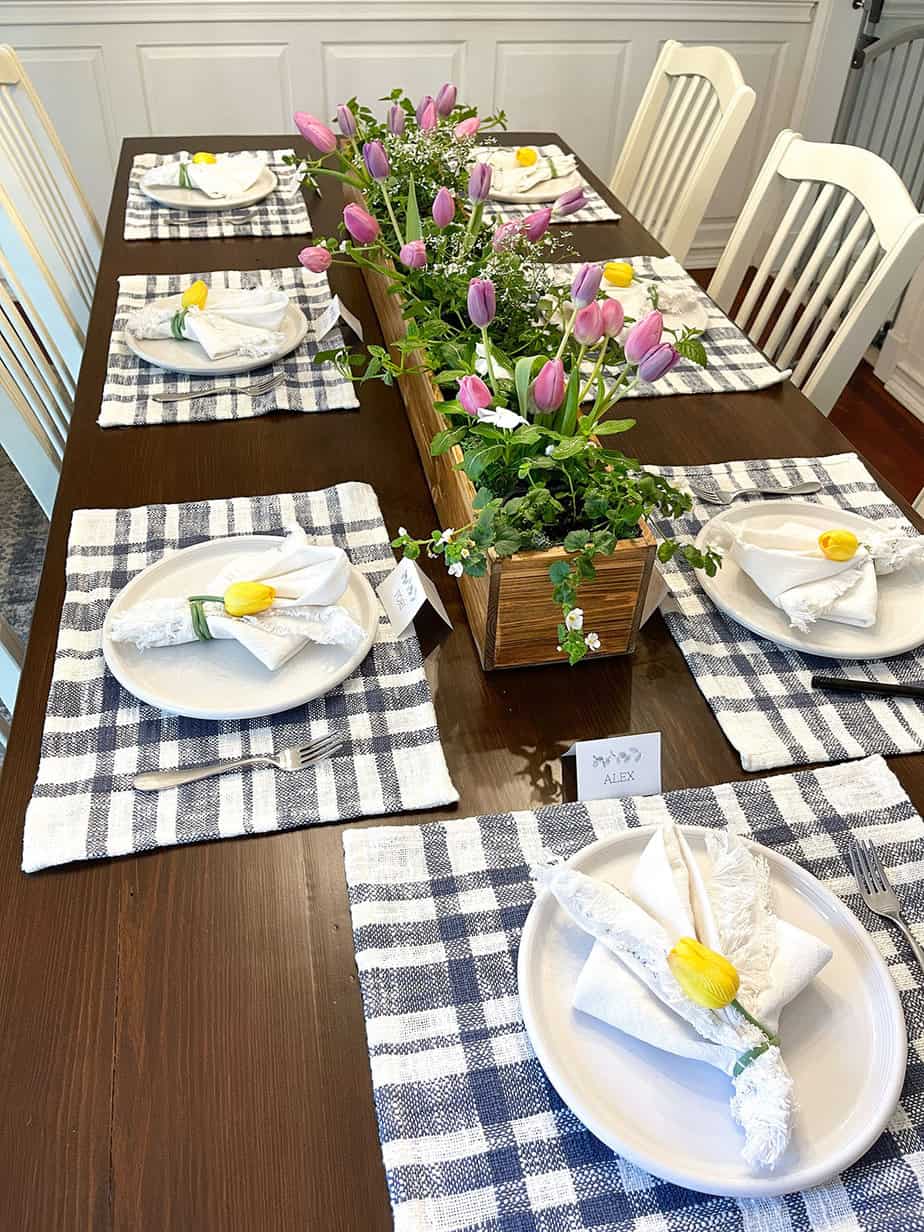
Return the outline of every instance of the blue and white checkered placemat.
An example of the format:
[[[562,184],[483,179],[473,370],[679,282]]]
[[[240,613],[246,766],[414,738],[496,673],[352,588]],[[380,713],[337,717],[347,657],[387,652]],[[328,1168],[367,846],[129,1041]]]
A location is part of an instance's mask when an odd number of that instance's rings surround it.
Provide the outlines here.
[[[378,1124],[396,1232],[801,1232],[911,1232],[922,1227],[924,1104],[921,1100],[924,980],[903,940],[862,906],[845,858],[851,832],[871,839],[900,890],[911,925],[924,926],[924,823],[881,758],[870,760],[808,772],[643,798],[559,806],[417,826],[349,830],[344,833],[345,861]],[[517,996],[516,963],[521,931],[535,894],[528,873],[550,851],[566,859],[599,837],[661,820],[667,814],[684,824],[733,827],[799,862],[848,903],[872,933],[898,984],[908,1024],[910,1065],[902,1098],[886,1132],[864,1158],[826,1186],[780,1198],[738,1201],[696,1193],[656,1179],[611,1151],[585,1129],[548,1083],[526,1036]]]
[[[720,612],[703,592],[694,570],[677,560],[660,567],[671,592],[661,611],[697,683],[746,770],[755,771],[785,766],[862,757],[871,753],[896,754],[924,750],[924,704],[911,699],[815,691],[809,682],[813,673],[917,684],[924,680],[924,648],[884,660],[843,662],[800,653],[756,636]],[[817,495],[799,498],[874,519],[901,518],[900,509],[884,494],[855,453],[822,458],[732,462],[708,466],[650,467],[683,488],[687,480],[719,486],[786,485],[818,478],[825,486]],[[652,527],[662,537],[694,538],[705,523],[720,510],[695,498],[692,510],[679,520],[652,519]],[[910,536],[916,534],[910,523],[904,522]],[[741,502],[766,498],[742,496]]]
[[[376,495],[367,484],[349,483],[316,492],[74,512],[68,548],[65,593],[35,790],[26,814],[23,863],[25,872],[72,861],[144,852],[159,847],[435,807],[458,799],[445,763],[430,692],[413,626],[397,637],[383,611],[373,650],[352,675],[326,695],[282,714],[244,721],[209,722],[168,715],[134,698],[107,672],[102,651],[102,626],[113,597],[142,569],[174,551],[215,537],[277,533],[298,522],[317,542],[339,544],[375,588],[395,565]],[[298,773],[283,774],[267,768],[248,769],[161,792],[136,792],[131,784],[134,774],[270,752],[301,745],[334,731],[347,736],[340,754]],[[162,657],[169,672],[169,648],[146,652]]]
[[[707,312],[708,327],[702,340],[707,352],[708,364],[704,369],[683,357],[671,372],[654,383],[640,382],[628,391],[627,398],[664,396],[678,394],[702,394],[761,390],[785,381],[790,375],[789,370],[779,370],[714,303],[674,258],[630,257],[616,256],[607,260],[628,260],[639,277],[672,287],[687,287]],[[557,263],[554,267],[562,282],[570,283],[581,263]],[[613,377],[615,370],[606,369]]]
[[[566,225],[590,222],[618,221],[621,215],[610,207],[599,193],[584,181],[585,203],[581,209],[564,217],[553,217],[552,225]],[[486,204],[485,215],[499,223],[524,218],[549,204],[548,202],[521,204],[488,200]],[[563,152],[557,145],[537,147],[541,155],[553,158],[562,156]]]
[[[279,186],[263,200],[250,207],[232,207],[222,210],[183,210],[160,206],[141,191],[140,181],[144,173],[152,167],[191,156],[187,150],[172,154],[147,154],[135,156],[130,173],[125,215],[124,238],[128,240],[193,238],[202,239],[225,237],[303,235],[311,232],[311,223],[301,189],[294,191],[294,168],[282,162],[286,156],[294,155],[294,148],[250,151],[261,156],[277,177]]]
[[[316,364],[313,359],[319,351],[338,348],[345,342],[337,325],[320,342],[314,339],[310,322],[324,312],[332,298],[327,276],[296,268],[158,275],[121,276],[107,363],[107,372],[98,422],[101,427],[128,426],[249,418],[280,410],[311,412],[356,408],[359,404],[352,382],[332,363]],[[161,369],[142,360],[128,347],[123,333],[129,314],[154,300],[180,294],[196,279],[202,279],[208,286],[235,289],[275,286],[284,290],[310,321],[307,338],[292,352],[278,361],[235,376],[190,376]],[[278,373],[284,374],[284,381],[266,394],[253,396],[243,391],[261,380]],[[184,393],[196,391],[198,396],[177,402],[158,402],[151,396],[155,393]],[[235,392],[217,394],[212,391],[234,387]]]

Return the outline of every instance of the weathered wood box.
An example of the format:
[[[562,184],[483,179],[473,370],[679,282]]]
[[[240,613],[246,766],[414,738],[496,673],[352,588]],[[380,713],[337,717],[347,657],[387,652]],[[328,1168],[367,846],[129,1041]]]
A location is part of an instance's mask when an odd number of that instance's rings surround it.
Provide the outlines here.
[[[562,614],[553,600],[548,568],[567,555],[562,547],[499,558],[491,552],[487,574],[479,578],[463,576],[458,579],[471,630],[485,670],[551,663],[568,662],[556,649],[556,630]],[[633,651],[654,562],[656,539],[643,521],[638,539],[620,541],[611,556],[595,558],[596,579],[581,585],[580,602],[585,614],[584,627],[599,634],[602,655],[621,655]],[[430,455],[430,440],[447,425],[437,408],[443,394],[425,374],[412,374],[399,378],[399,386],[442,527],[462,527],[472,521],[475,490],[467,476],[456,467],[462,457],[459,446],[436,458]],[[398,298],[388,292],[388,279],[374,270],[362,270],[387,345],[404,336],[405,328]]]

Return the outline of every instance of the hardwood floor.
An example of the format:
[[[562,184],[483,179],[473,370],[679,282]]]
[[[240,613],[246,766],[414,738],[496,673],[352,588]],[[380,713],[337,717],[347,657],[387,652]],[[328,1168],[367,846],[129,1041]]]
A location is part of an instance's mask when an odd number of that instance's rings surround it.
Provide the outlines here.
[[[863,360],[852,376],[831,413],[830,420],[908,500],[914,500],[924,486],[924,424],[887,392],[883,384],[875,377],[871,366]],[[695,279],[703,288],[707,287],[714,271],[710,269],[690,270]]]

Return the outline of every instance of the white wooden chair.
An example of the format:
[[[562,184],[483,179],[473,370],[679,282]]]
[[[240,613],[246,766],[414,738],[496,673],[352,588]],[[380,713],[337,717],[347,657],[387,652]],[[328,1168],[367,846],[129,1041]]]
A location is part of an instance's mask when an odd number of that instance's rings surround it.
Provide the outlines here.
[[[86,330],[102,245],[102,231],[51,121],[14,50],[0,44],[0,182],[4,191],[0,204],[0,211],[14,210],[21,234],[27,238],[38,259],[21,276],[30,280],[30,296],[37,297],[37,279],[52,280],[55,291],[81,330]]]
[[[915,511],[923,515],[924,515],[924,489],[923,487],[912,505]]]
[[[14,709],[20,677],[25,655],[25,647],[23,641],[2,615],[0,615],[0,699],[11,715]],[[0,746],[5,748],[8,742],[9,724],[5,717],[0,716]]]
[[[610,183],[611,190],[676,259],[684,261],[702,218],[755,102],[755,91],[745,84],[736,60],[724,49],[708,46],[690,47],[668,39],[661,51],[625,142]]]
[[[778,136],[746,202],[708,289],[711,296],[729,315],[748,268],[756,264],[757,271],[734,320],[780,368],[794,367],[792,379],[826,416],[891,308],[924,257],[924,221],[896,172],[875,153],[855,147],[805,141],[799,134],[786,130]],[[770,231],[773,235],[758,264],[758,252]]]

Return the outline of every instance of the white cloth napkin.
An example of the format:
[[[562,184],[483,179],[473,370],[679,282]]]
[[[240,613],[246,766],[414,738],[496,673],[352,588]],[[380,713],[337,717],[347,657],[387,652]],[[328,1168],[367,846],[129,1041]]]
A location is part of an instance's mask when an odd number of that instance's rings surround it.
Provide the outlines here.
[[[218,576],[204,582],[195,593],[222,595],[234,581],[261,581],[277,589],[273,605],[263,613],[241,618],[229,617],[219,602],[202,605],[213,638],[237,640],[271,671],[277,670],[309,642],[357,647],[365,636],[362,629],[345,609],[336,604],[347,588],[351,567],[345,553],[339,547],[311,544],[303,528],[295,527],[273,548],[258,556],[248,555],[230,563]],[[197,640],[187,596],[148,599],[115,616],[109,633],[114,642],[130,642],[140,649],[175,646]]]
[[[165,162],[145,172],[141,181],[142,186],[153,187],[181,187],[181,166],[193,187],[213,199],[237,196],[247,191],[257,180],[266,164],[262,157],[248,152],[234,154],[217,154],[215,163],[195,163],[191,161],[180,160]]]
[[[489,163],[492,168],[491,193],[524,193],[549,180],[561,178],[571,174],[576,168],[576,158],[572,155],[565,155],[557,146],[545,147],[546,153],[540,153],[536,162],[527,168],[517,164],[515,148],[481,147],[474,151],[475,160]]]
[[[909,538],[894,520],[887,520],[868,543],[862,543],[849,561],[831,561],[820,551],[818,523],[793,519],[770,531],[742,525],[734,530],[720,524],[710,536],[710,541],[730,552],[732,558],[774,604],[785,613],[792,627],[805,631],[818,619],[864,628],[873,626],[877,620],[878,598],[877,575],[895,572],[909,564],[924,563],[924,538]],[[832,513],[831,529],[837,529],[837,516]]]
[[[739,1002],[774,1033],[784,1006],[802,991],[832,957],[827,945],[774,915],[767,864],[729,831],[706,831],[709,872],[704,876],[680,829],[668,822],[651,837],[636,866],[628,893],[560,864],[539,870],[538,879],[596,942],[579,976],[573,999],[574,1007],[664,1051],[711,1064],[731,1076],[738,1059],[766,1038],[731,1006],[718,1012],[699,1007],[685,995],[667,964],[667,954],[680,937],[693,937],[730,959],[740,974]],[[785,1151],[790,1135],[794,1103],[792,1083],[778,1047],[770,1047],[734,1077],[730,1110],[746,1136],[742,1154],[751,1167],[773,1167]]]
[[[184,338],[198,342],[212,361],[236,354],[250,358],[269,358],[280,349],[285,336],[278,330],[290,301],[284,291],[268,287],[241,290],[217,289],[209,291],[204,309],[190,307],[182,318],[181,331]],[[125,326],[137,339],[164,339],[173,337],[173,322],[178,310],[175,299],[172,303],[154,302],[131,314]]]

